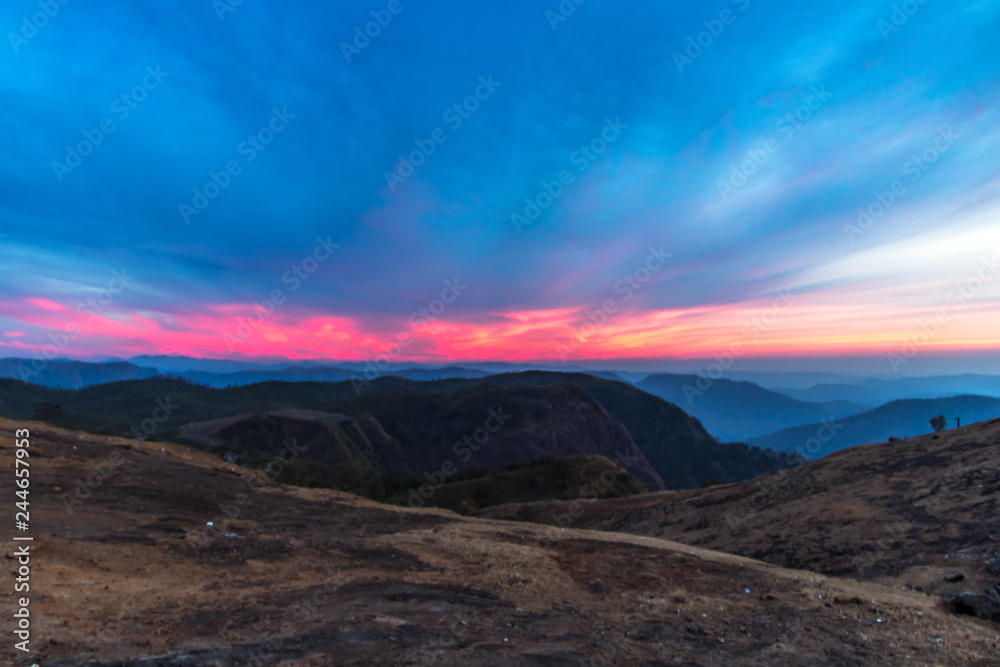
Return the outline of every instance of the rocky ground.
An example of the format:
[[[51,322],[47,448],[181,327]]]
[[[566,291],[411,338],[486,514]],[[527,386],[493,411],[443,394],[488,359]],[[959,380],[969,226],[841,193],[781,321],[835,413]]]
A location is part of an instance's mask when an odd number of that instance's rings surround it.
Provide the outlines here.
[[[285,487],[187,447],[97,437],[40,425],[0,421],[0,467],[13,504],[14,428],[31,428],[32,639],[33,661],[46,665],[419,665],[856,665],[994,665],[1000,651],[998,625],[956,614],[940,598],[900,587],[827,576],[653,537],[458,516],[441,510],[401,510],[336,492]],[[837,530],[846,508],[833,508],[826,530]],[[5,609],[13,607],[13,583],[1,591]],[[16,569],[11,542],[5,551],[9,572]],[[772,530],[780,540],[797,526]]]

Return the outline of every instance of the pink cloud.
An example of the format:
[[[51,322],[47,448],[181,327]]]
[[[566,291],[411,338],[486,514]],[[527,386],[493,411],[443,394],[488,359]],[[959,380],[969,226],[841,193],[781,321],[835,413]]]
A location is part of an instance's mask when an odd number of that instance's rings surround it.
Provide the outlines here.
[[[24,301],[39,308],[53,312],[63,312],[67,309],[63,305],[51,300],[40,298],[26,298]]]
[[[410,325],[404,317],[382,323],[378,332],[352,317],[286,308],[261,318],[253,304],[236,303],[196,305],[186,312],[128,314],[116,313],[57,315],[69,309],[43,299],[32,299],[33,310],[13,314],[9,304],[0,303],[0,313],[25,326],[3,334],[12,341],[3,345],[30,351],[52,345],[49,334],[75,322],[80,331],[61,352],[78,356],[103,355],[174,354],[215,358],[285,357],[292,359],[367,360],[386,353],[395,361],[492,360],[513,361],[636,358],[705,358],[728,352],[734,344],[744,345],[746,357],[888,353],[899,349],[904,339],[918,331],[918,322],[930,314],[909,302],[887,307],[884,298],[860,306],[848,288],[834,287],[824,291],[794,296],[790,304],[774,314],[775,297],[740,303],[644,312],[624,309],[601,317],[598,306],[541,310],[517,310],[469,314]],[[987,303],[971,304],[950,314],[949,322],[925,346],[937,350],[988,349],[995,346],[995,331],[1000,329],[1000,314]]]

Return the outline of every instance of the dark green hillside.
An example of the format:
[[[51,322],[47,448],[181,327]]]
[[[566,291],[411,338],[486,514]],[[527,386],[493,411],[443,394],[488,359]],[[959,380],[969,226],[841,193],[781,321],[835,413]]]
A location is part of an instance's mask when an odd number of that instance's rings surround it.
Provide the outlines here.
[[[603,457],[597,456],[578,456],[553,459],[533,460],[505,467],[501,472],[491,473],[481,470],[473,470],[437,488],[432,487],[426,478],[417,480],[406,490],[389,498],[387,502],[416,507],[430,506],[448,508],[462,514],[470,514],[487,507],[511,503],[524,503],[553,499],[570,500],[578,498],[592,498],[601,499],[623,497],[648,492],[649,488],[629,474],[627,470]],[[516,514],[508,518],[517,519]]]
[[[253,465],[280,448],[288,424],[279,427],[275,413],[292,409],[317,411],[375,420],[386,433],[386,442],[372,441],[372,450],[354,465],[346,458],[305,457],[297,463],[302,479],[368,479],[364,475],[417,474],[434,470],[449,458],[461,469],[478,466],[491,469],[542,456],[601,455],[628,463],[631,473],[652,488],[693,488],[708,480],[728,482],[746,479],[783,466],[781,457],[743,444],[718,444],[697,421],[675,405],[625,383],[577,373],[528,372],[496,375],[485,378],[420,382],[393,376],[377,378],[358,393],[353,382],[270,382],[216,390],[183,380],[161,377],[93,386],[73,391],[52,390],[12,380],[0,380],[0,415],[18,419],[40,418],[53,423],[110,435],[129,434],[156,415],[162,419],[147,439],[180,441],[218,453],[221,447]],[[510,417],[498,432],[474,451],[462,441],[486,426],[491,411],[501,406]],[[209,421],[237,417],[257,420],[222,434]],[[343,472],[313,474],[306,462],[343,468]],[[349,440],[322,431],[302,436],[346,444]],[[172,406],[169,415],[155,410],[165,402]]]
[[[342,412],[353,416],[376,418],[393,437],[403,443],[408,465],[416,469],[432,469],[446,460],[454,460],[458,468],[480,467],[495,470],[504,465],[546,455],[566,456],[598,455],[613,459],[617,454],[634,456],[630,472],[652,488],[663,488],[662,481],[635,445],[626,428],[609,414],[598,400],[575,384],[555,384],[543,386],[498,386],[491,382],[479,382],[451,392],[415,391],[401,392],[393,391],[365,393],[352,400],[335,402],[323,407],[326,412]],[[485,443],[467,442],[477,431],[490,437]],[[437,463],[427,468],[428,461]]]
[[[546,386],[569,382],[578,386],[597,399],[612,416],[626,426],[634,441],[669,489],[696,488],[706,481],[736,482],[785,467],[785,456],[739,443],[718,443],[705,429],[699,421],[674,404],[621,381],[608,380],[581,373],[558,373],[539,371],[493,375],[483,380],[452,379],[443,381],[405,384],[403,379],[392,389],[402,386],[417,391],[456,391],[476,385],[495,385],[513,387]],[[389,390],[381,380],[373,383],[361,393],[363,397]]]

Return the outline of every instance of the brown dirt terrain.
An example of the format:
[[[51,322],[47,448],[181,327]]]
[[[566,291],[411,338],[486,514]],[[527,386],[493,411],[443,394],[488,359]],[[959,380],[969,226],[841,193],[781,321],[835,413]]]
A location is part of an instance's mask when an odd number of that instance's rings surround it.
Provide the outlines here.
[[[691,491],[663,492],[614,500],[536,503],[529,506],[504,506],[484,510],[481,515],[502,516],[518,512],[518,518],[590,529],[625,532],[663,538],[755,558],[786,567],[856,578],[892,586],[919,588],[936,595],[980,593],[1000,580],[1000,573],[987,569],[1000,550],[1000,419],[931,435],[845,450],[793,470],[768,474],[746,482]],[[960,574],[965,578],[951,583],[945,577]]]
[[[445,511],[396,509],[342,493],[286,487],[184,446],[96,437],[46,426],[0,420],[0,450],[5,486],[13,497],[14,429],[31,428],[31,644],[41,665],[228,665],[259,664],[316,665],[859,665],[993,665],[1000,650],[997,625],[948,613],[935,599],[918,593],[811,573],[650,537],[461,517]],[[13,583],[0,594],[5,609],[13,606]],[[16,570],[11,542],[5,551],[8,572]]]

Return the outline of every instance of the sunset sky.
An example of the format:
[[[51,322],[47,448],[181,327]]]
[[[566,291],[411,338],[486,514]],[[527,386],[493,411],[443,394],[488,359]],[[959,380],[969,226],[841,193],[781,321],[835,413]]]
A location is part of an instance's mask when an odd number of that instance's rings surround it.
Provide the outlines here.
[[[39,2],[11,0],[0,11],[0,117],[0,357],[43,355],[90,359],[157,353],[216,358],[276,357],[365,361],[381,353],[401,362],[704,359],[733,352],[747,358],[872,357],[875,371],[890,372],[889,354],[950,355],[996,364],[1000,354],[1000,0],[913,3],[915,14],[894,13],[893,2],[808,3],[749,0],[673,3],[587,0],[563,16],[558,0],[482,2],[392,0],[283,3],[253,0],[69,1],[43,20]]]

